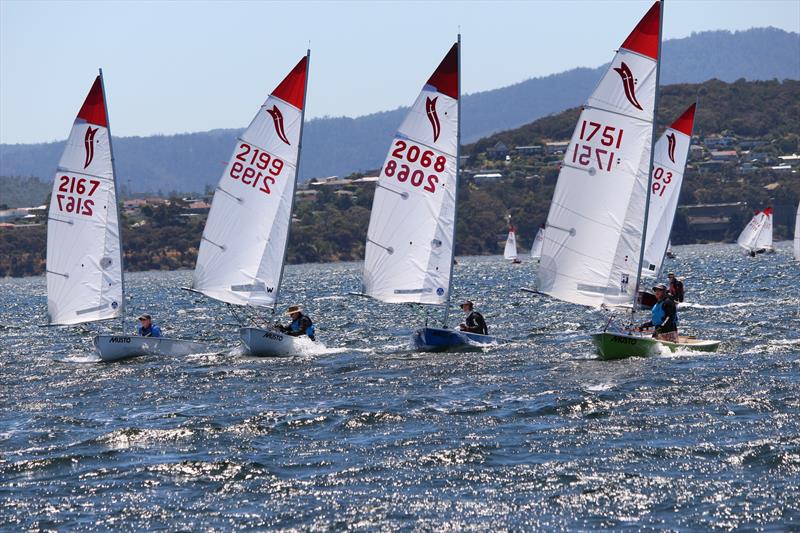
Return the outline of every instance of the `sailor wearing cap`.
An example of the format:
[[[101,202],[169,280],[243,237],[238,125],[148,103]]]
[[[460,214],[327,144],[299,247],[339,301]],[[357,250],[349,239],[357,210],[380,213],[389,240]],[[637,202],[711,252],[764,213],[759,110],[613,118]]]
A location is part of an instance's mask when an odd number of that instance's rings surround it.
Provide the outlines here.
[[[292,321],[289,325],[285,326],[279,324],[275,327],[281,331],[291,336],[298,336],[307,335],[312,341],[315,340],[315,329],[311,319],[302,312],[302,307],[298,305],[292,305],[287,309],[286,314],[292,318]]]
[[[674,301],[667,291],[667,287],[663,284],[658,284],[651,288],[659,301],[652,308],[651,320],[640,325],[636,330],[641,331],[644,329],[654,328],[653,337],[660,340],[664,340],[674,342],[678,342],[677,317],[677,307]]]
[[[461,309],[467,314],[464,323],[460,324],[459,329],[466,332],[476,333],[484,335],[488,335],[488,327],[482,314],[474,310],[474,302],[467,300],[460,304]]]
[[[677,278],[673,272],[668,272],[669,287],[668,292],[675,302],[680,303],[684,301],[684,287],[683,283],[680,278]]]
[[[161,337],[161,331],[159,327],[153,324],[151,316],[148,314],[143,314],[138,317],[139,324],[138,331],[139,336],[148,337]]]

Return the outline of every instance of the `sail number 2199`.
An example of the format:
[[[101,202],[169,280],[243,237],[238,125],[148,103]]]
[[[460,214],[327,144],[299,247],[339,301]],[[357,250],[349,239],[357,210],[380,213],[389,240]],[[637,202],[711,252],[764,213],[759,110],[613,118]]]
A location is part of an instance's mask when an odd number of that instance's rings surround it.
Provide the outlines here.
[[[230,166],[229,175],[232,179],[240,181],[244,184],[256,188],[267,195],[271,194],[270,185],[275,185],[275,179],[281,172],[284,166],[284,161],[264,151],[243,142],[237,147],[235,157],[236,161]]]
[[[395,143],[391,152],[391,159],[385,164],[384,173],[388,177],[395,177],[401,183],[408,183],[415,187],[420,187],[427,192],[434,193],[440,177],[436,174],[445,170],[447,160],[444,155],[436,155],[432,150],[424,149],[417,145],[398,138]]]

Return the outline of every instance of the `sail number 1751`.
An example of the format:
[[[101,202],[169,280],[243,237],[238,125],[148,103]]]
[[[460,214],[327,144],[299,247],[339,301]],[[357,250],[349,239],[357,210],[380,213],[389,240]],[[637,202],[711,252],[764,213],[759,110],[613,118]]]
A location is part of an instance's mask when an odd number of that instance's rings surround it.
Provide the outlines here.
[[[613,126],[604,125],[598,122],[583,120],[580,127],[579,139],[588,143],[598,142],[602,147],[576,143],[573,145],[572,162],[583,166],[595,167],[595,160],[597,169],[610,172],[612,170],[615,159],[615,150],[619,149],[623,138],[624,130]]]

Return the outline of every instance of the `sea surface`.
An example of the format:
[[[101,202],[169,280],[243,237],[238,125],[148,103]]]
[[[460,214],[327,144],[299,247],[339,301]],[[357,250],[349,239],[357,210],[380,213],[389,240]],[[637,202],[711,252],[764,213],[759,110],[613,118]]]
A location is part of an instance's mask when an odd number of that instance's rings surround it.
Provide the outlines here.
[[[302,356],[278,359],[246,357],[238,344],[235,320],[223,305],[178,289],[190,282],[190,271],[132,273],[127,278],[129,316],[149,311],[168,335],[209,341],[209,353],[180,357],[146,357],[115,363],[100,363],[90,347],[93,334],[121,328],[120,322],[84,327],[44,328],[46,301],[44,278],[0,279],[0,530],[227,530],[231,529],[464,531],[541,530],[800,530],[800,263],[792,261],[789,243],[778,243],[778,253],[747,258],[733,245],[675,246],[678,257],[665,266],[686,278],[687,304],[679,306],[682,331],[724,341],[718,354],[681,353],[609,362],[597,360],[587,334],[602,327],[606,314],[518,291],[535,283],[536,264],[511,265],[498,257],[460,258],[455,270],[455,298],[472,298],[488,320],[491,332],[512,342],[463,353],[418,354],[409,345],[409,334],[424,323],[441,324],[441,312],[407,305],[390,305],[346,294],[361,289],[359,263],[288,266],[281,306],[302,303],[316,322],[321,346]],[[451,324],[462,317],[454,308]]]

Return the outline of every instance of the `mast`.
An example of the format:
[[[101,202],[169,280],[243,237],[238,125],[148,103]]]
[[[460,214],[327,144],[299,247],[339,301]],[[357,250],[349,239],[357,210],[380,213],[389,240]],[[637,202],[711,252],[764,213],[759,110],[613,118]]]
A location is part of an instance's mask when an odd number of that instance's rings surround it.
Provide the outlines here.
[[[301,118],[297,157],[295,165],[295,177],[293,183],[289,214],[289,223],[284,244],[284,252],[279,275],[275,291],[276,291],[275,301],[273,305],[273,315],[277,306],[288,252],[288,244],[291,231],[291,224],[293,213],[297,183],[300,167],[299,165],[303,139],[304,119],[308,82],[308,75],[310,71],[310,48],[307,49],[306,73],[304,82],[303,105],[301,112]]]
[[[103,103],[106,120],[106,127],[108,134],[109,149],[110,153],[115,194],[114,201],[118,204],[119,199],[117,191],[118,191],[117,174],[116,170],[109,114],[107,106],[107,101],[102,68],[99,68],[99,74],[103,96]],[[122,327],[123,333],[125,328],[125,317],[126,313],[124,276],[124,255],[122,243],[122,227],[120,217],[120,210],[117,204],[116,207],[119,246],[120,254],[119,258],[121,277],[120,275],[122,296],[120,304],[121,306],[121,313]]]
[[[633,295],[631,314],[632,321],[634,319],[638,299],[646,242],[649,209],[652,184],[654,156],[654,148],[656,141],[656,119],[659,102],[660,88],[660,75],[664,10],[664,0],[660,1],[658,48],[656,64],[655,95],[653,109],[651,143],[648,175],[641,243],[635,288]]]
[[[458,116],[456,150],[456,171],[454,201],[455,205],[453,222],[452,241],[453,250],[451,255],[449,269],[449,279],[448,290],[443,319],[443,328],[447,328],[448,321],[449,317],[450,303],[453,284],[453,267],[456,238],[458,200],[459,180],[460,176],[461,128],[461,36],[459,32],[457,40],[458,48],[458,89],[458,97],[457,102]]]

